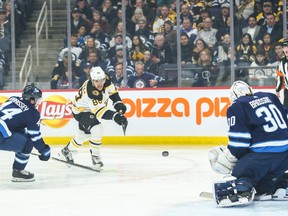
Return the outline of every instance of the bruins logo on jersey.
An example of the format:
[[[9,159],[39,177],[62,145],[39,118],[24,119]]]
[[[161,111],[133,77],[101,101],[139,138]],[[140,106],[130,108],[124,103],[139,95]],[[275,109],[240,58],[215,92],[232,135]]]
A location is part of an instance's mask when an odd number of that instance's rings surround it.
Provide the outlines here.
[[[92,93],[93,95],[98,96],[100,94],[99,91],[95,90],[93,90]]]

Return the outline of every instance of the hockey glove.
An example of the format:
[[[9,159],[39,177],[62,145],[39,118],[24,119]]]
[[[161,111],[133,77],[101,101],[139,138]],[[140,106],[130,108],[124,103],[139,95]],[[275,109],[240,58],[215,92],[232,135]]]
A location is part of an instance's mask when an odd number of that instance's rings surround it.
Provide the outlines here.
[[[114,107],[117,113],[118,112],[124,114],[125,114],[125,113],[127,109],[125,105],[120,101],[119,101],[115,103]]]
[[[124,125],[127,123],[127,119],[123,114],[115,113],[113,117],[113,119],[117,124],[121,126],[121,125],[125,124]]]
[[[39,151],[40,155],[39,154],[39,159],[42,161],[48,161],[50,159],[51,153],[51,149],[49,145],[45,145],[45,148],[41,151]]]
[[[224,146],[218,146],[211,149],[208,154],[209,161],[211,165],[212,170],[220,174],[230,174],[237,162],[237,158],[232,155],[229,149],[228,149]]]

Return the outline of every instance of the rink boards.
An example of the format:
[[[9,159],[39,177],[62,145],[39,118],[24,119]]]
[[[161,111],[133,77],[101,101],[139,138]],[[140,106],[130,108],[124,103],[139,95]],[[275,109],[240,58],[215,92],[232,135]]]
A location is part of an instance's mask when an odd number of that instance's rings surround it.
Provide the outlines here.
[[[112,121],[103,120],[102,122],[104,129],[103,143],[108,144],[185,144],[190,145],[197,144],[223,144],[227,143],[227,134],[226,111],[230,104],[228,88],[202,88],[156,89],[126,89],[120,90],[120,95],[127,107],[126,116],[129,122],[125,137],[121,128]],[[43,102],[38,108],[41,115],[41,128],[42,134],[46,142],[52,144],[60,144],[67,143],[76,131],[78,126],[72,115],[71,102],[77,93],[75,90],[57,91],[48,90],[43,92]],[[20,91],[0,91],[0,103],[2,103],[9,97],[13,95],[20,95]],[[274,89],[259,89],[255,90],[274,92]],[[113,109],[111,101],[109,101],[108,106]]]

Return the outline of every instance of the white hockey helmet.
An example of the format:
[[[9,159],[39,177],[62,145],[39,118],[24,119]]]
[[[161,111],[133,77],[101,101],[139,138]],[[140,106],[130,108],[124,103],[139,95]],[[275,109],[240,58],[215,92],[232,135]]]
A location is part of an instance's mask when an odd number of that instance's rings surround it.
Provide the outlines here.
[[[242,81],[235,81],[232,85],[230,89],[230,98],[231,102],[233,102],[237,99],[242,96],[251,95],[253,95],[252,88],[246,83]]]
[[[98,66],[96,67],[92,67],[90,72],[90,76],[92,81],[95,80],[102,80],[106,78],[106,74],[105,73],[102,69],[102,68]]]

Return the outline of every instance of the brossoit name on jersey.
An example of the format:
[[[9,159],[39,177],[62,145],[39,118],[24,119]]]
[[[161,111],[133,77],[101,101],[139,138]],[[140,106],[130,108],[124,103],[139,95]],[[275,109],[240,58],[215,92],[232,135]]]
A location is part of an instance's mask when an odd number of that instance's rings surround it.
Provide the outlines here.
[[[269,103],[273,103],[272,102],[268,97],[264,97],[262,98],[253,100],[248,103],[250,104],[252,108],[255,108],[261,105]]]

